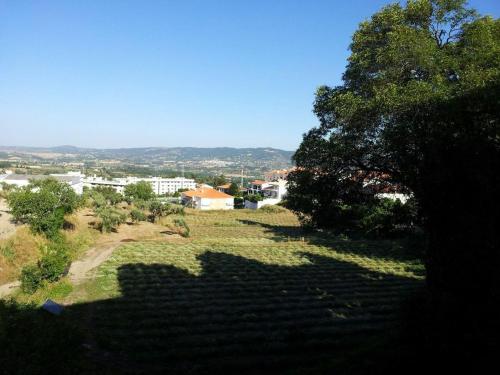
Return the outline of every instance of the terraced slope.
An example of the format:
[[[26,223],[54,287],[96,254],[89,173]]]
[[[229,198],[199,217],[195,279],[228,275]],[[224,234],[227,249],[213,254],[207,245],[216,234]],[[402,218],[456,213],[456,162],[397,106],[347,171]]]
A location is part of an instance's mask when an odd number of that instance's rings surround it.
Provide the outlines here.
[[[399,305],[421,282],[421,265],[416,261],[398,255],[398,244],[391,242],[344,241],[318,236],[312,237],[301,234],[295,217],[289,213],[270,214],[244,211],[222,213],[191,213],[185,218],[191,228],[192,237],[171,242],[151,242],[129,243],[117,249],[111,258],[98,268],[96,279],[87,286],[95,302],[73,306],[72,310],[85,311],[90,317],[91,333],[115,370],[126,372],[174,372],[185,373],[225,372],[263,373],[309,372],[328,363],[343,361],[367,342],[397,325]]]

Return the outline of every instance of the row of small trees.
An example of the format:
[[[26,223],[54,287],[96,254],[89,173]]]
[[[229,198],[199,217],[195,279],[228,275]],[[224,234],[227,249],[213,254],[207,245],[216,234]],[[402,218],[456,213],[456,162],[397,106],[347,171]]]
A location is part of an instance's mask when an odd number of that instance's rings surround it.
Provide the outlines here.
[[[96,215],[100,220],[99,227],[102,232],[109,232],[116,229],[117,226],[125,222],[127,218],[127,214],[116,207],[119,203],[124,202],[133,206],[129,213],[131,221],[135,223],[142,221],[156,222],[159,218],[173,214],[183,214],[183,208],[177,205],[173,205],[162,202],[157,199],[151,187],[147,182],[142,181],[134,184],[127,185],[122,195],[110,187],[97,187],[91,190],[85,192],[85,199],[90,201],[90,205],[94,208]]]
[[[66,223],[65,216],[72,213],[79,207],[90,204],[99,220],[98,227],[103,232],[110,232],[126,221],[127,217],[126,211],[117,208],[118,203],[125,202],[135,207],[129,213],[132,222],[148,221],[154,222],[160,217],[175,213],[183,213],[182,207],[165,204],[156,199],[151,187],[148,183],[144,182],[128,185],[125,190],[124,194],[120,194],[110,187],[98,187],[91,190],[86,190],[80,198],[69,185],[50,177],[45,179],[32,181],[29,185],[20,188],[8,186],[2,190],[9,206],[14,220],[18,222],[27,224],[33,233],[46,237],[48,241],[40,246],[40,258],[36,263],[27,265],[21,271],[22,290],[27,293],[33,293],[45,283],[59,280],[69,270],[72,254],[62,230]]]
[[[27,293],[33,293],[45,282],[53,282],[58,280],[68,271],[71,260],[71,251],[64,236],[61,232],[65,223],[65,215],[72,213],[83,203],[71,187],[52,178],[37,180],[24,187],[8,189],[6,197],[14,220],[27,224],[34,233],[44,235],[49,241],[40,246],[41,258],[34,264],[26,265],[21,272],[22,290]]]

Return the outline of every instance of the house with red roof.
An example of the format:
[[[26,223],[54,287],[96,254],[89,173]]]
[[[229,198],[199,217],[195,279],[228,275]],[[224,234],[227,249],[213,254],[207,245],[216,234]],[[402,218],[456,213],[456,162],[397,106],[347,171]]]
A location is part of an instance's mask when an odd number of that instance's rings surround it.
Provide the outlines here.
[[[188,207],[203,210],[226,210],[234,208],[234,197],[223,192],[204,186],[202,186],[195,189],[187,191],[181,193],[181,199],[183,204]]]

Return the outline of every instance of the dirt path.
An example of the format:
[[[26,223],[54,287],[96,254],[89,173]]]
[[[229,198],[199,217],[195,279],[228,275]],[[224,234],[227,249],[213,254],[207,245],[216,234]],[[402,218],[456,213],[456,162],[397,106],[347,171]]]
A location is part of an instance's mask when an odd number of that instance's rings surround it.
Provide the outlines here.
[[[95,269],[109,258],[117,247],[124,243],[120,242],[114,242],[109,244],[91,248],[87,252],[82,259],[74,261],[71,265],[68,275],[71,282],[77,284],[93,277],[93,273],[88,272]]]
[[[6,202],[3,198],[0,198],[0,239],[6,238],[16,231],[17,226],[10,221],[12,217],[9,212],[9,208]]]
[[[71,265],[68,274],[70,281],[75,285],[94,277],[94,273],[90,272],[95,269],[109,258],[117,247],[124,243],[120,241],[117,241],[89,249],[83,257],[82,259],[74,261]],[[20,281],[15,281],[6,284],[0,285],[0,298],[4,298],[16,290],[20,285]]]
[[[99,235],[100,239],[97,245],[86,251],[82,258],[74,261],[71,265],[68,274],[69,280],[76,285],[93,278],[95,274],[96,269],[110,257],[115,249],[126,242],[146,240],[155,240],[162,241],[181,238],[180,235],[168,233],[166,227],[161,225],[144,222],[139,225],[122,225],[117,233],[110,233],[103,235]],[[19,287],[20,283],[16,281],[4,285],[0,285],[0,298],[7,296]],[[89,214],[89,210],[80,212],[80,219],[84,226],[89,225],[89,221],[94,220],[93,216]],[[7,205],[3,206],[4,201],[0,200],[0,212]],[[2,213],[4,217],[9,214]],[[16,231],[16,225],[12,230]]]
[[[6,297],[7,296],[13,292],[20,286],[20,282],[19,281],[15,281],[6,284],[0,285],[0,298]]]

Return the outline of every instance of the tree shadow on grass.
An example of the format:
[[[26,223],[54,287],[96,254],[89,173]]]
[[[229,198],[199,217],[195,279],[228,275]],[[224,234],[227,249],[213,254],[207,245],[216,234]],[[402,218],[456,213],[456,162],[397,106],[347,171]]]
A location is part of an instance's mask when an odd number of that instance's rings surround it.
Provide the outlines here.
[[[392,239],[369,239],[358,236],[355,238],[343,238],[337,235],[326,232],[321,232],[309,230],[305,230],[300,227],[294,226],[286,226],[274,225],[251,220],[237,220],[241,223],[252,226],[258,226],[264,229],[265,233],[270,234],[272,239],[277,242],[296,241],[303,241],[313,245],[328,247],[338,252],[367,256],[372,258],[397,261],[409,261],[415,263],[420,263],[423,257],[423,250],[424,246],[423,238],[417,236]],[[415,270],[417,274],[424,276],[424,271],[423,266],[416,265]]]
[[[162,264],[126,264],[119,267],[117,276],[122,296],[113,299],[69,306],[62,317],[45,317],[54,322],[69,319],[81,326],[84,338],[79,349],[88,353],[82,362],[81,353],[74,358],[81,367],[74,367],[76,373],[97,370],[101,373],[244,373],[248,374],[277,373],[353,373],[376,372],[377,366],[385,370],[387,364],[384,357],[390,357],[394,346],[388,345],[388,332],[395,332],[399,324],[399,305],[421,284],[416,280],[374,272],[350,263],[310,254],[303,254],[303,264],[291,266],[267,264],[228,254],[208,251],[197,257],[202,267],[202,274],[194,275],[182,269]],[[68,346],[55,345],[52,359],[48,353],[46,360],[54,361],[65,352],[75,353],[75,342]],[[68,337],[75,335],[69,330],[59,336]],[[61,365],[67,370],[69,365],[60,360]],[[38,342],[41,346],[44,340],[38,337]]]

